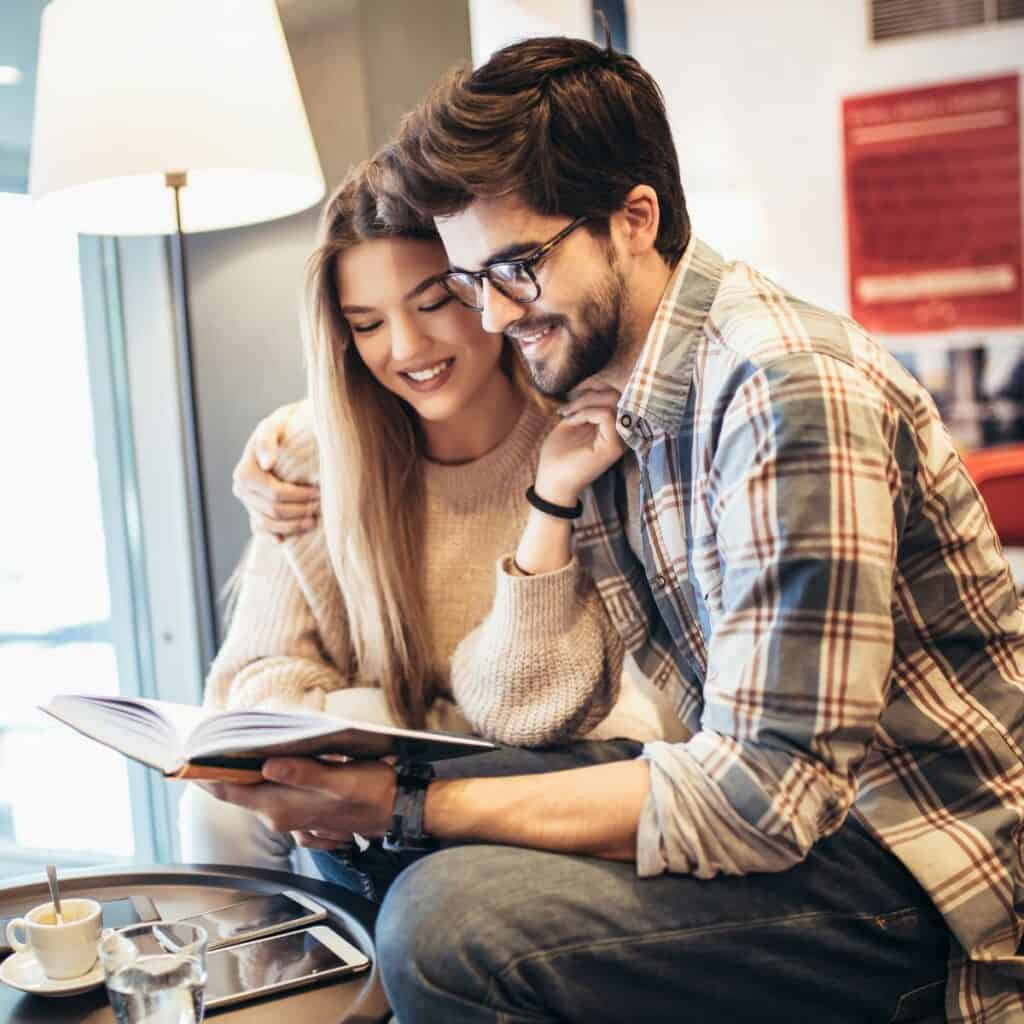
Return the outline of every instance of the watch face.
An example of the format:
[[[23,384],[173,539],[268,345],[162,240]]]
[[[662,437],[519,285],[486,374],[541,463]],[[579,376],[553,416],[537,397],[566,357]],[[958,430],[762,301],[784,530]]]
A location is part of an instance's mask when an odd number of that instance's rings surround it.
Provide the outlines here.
[[[399,786],[408,786],[412,788],[425,788],[436,775],[433,766],[428,763],[410,763],[408,764],[399,764],[396,769],[397,781]]]

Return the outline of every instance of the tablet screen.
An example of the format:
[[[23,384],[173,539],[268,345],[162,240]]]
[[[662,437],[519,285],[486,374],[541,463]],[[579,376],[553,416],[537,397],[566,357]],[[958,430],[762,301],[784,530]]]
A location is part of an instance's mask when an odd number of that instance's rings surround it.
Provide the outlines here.
[[[208,1003],[243,992],[269,987],[303,978],[315,979],[326,971],[346,965],[344,960],[307,931],[300,931],[223,949],[208,954],[206,997]]]
[[[311,912],[283,893],[250,897],[238,903],[214,910],[186,920],[202,925],[207,932],[209,940],[212,945],[305,918],[311,918]]]

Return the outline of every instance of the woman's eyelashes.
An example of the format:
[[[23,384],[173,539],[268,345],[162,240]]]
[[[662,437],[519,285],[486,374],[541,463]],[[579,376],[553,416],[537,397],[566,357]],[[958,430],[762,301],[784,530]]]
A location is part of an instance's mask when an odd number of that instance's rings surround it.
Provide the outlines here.
[[[452,301],[451,295],[444,295],[436,301],[430,303],[426,305],[417,307],[418,311],[424,313],[431,313],[437,311],[446,306]],[[382,319],[366,324],[360,324],[350,323],[350,327],[354,333],[363,334],[368,334],[373,332],[382,326],[384,321]]]
[[[371,333],[379,328],[383,324],[383,320],[379,320],[372,323],[362,325],[352,324],[350,321],[350,327],[353,332],[361,334],[366,334]]]

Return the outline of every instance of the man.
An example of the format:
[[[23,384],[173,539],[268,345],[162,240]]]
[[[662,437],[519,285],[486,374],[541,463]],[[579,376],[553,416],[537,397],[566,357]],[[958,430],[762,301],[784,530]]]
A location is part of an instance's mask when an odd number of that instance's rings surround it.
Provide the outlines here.
[[[538,387],[585,411],[595,390],[618,388],[617,430],[631,451],[587,493],[575,540],[629,649],[694,733],[689,741],[595,755],[586,744],[555,752],[510,752],[447,768],[466,777],[435,779],[419,790],[383,764],[331,767],[292,760],[267,763],[268,787],[220,789],[220,795],[258,810],[278,828],[303,830],[325,848],[352,831],[377,837],[391,826],[393,805],[411,831],[455,846],[418,860],[394,882],[379,914],[378,949],[386,990],[401,1023],[558,1020],[899,1021],[943,1012],[951,1022],[1024,1020],[1024,992],[1009,976],[1021,936],[1024,699],[1024,619],[988,516],[925,392],[854,323],[797,300],[744,264],[727,264],[691,233],[670,132],[658,87],[634,60],[575,39],[534,39],[506,48],[475,72],[452,75],[406,123],[391,156],[398,187],[415,206],[435,217],[450,259],[449,291],[517,342]],[[551,484],[539,499],[566,515],[580,496]]]

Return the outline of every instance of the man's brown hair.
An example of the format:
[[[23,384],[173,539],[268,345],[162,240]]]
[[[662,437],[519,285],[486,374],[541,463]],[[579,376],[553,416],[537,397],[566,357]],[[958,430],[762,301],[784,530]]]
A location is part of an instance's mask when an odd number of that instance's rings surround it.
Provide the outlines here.
[[[599,223],[621,208],[629,191],[638,184],[651,185],[658,197],[661,217],[655,246],[670,266],[678,260],[689,240],[690,228],[675,149],[661,91],[651,76],[631,57],[580,39],[544,36],[504,47],[477,70],[458,69],[445,77],[425,102],[405,119],[398,140],[385,159],[405,200],[426,216],[444,216],[463,211],[474,199],[519,193],[533,211],[546,215],[589,216]]]

